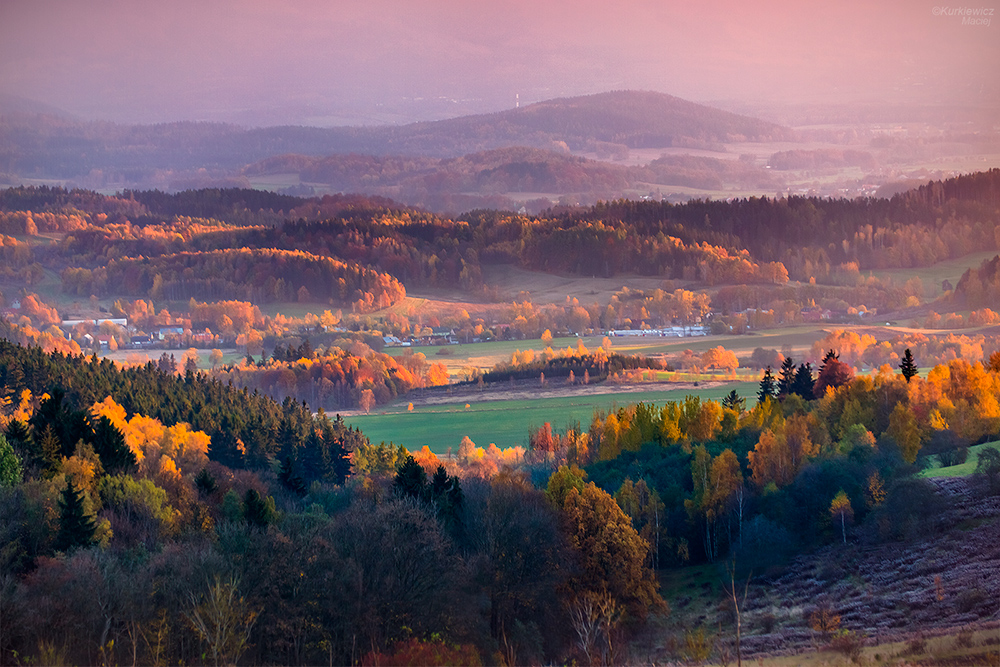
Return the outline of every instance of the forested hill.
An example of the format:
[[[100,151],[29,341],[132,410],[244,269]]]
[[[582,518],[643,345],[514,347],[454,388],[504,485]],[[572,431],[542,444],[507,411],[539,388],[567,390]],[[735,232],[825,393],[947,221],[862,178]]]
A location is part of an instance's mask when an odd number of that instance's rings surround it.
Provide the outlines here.
[[[400,154],[454,157],[478,151],[518,145],[547,148],[563,143],[573,149],[594,148],[599,142],[634,147],[700,146],[738,140],[762,141],[791,138],[791,130],[771,123],[707,107],[659,93],[621,91],[583,97],[553,100],[497,113],[399,126],[323,128],[281,127],[247,129],[225,124],[184,122],[132,127],[104,122],[82,122],[46,114],[10,114],[0,117],[0,168],[15,174],[74,179],[95,169],[121,171],[128,177],[158,169],[186,170],[199,168],[232,170],[268,157],[289,153],[313,155],[353,152],[377,155]]]
[[[304,288],[322,301],[367,299],[365,310],[396,301],[405,286],[430,285],[479,289],[482,285],[482,263],[510,263],[534,270],[609,276],[626,273],[698,280],[710,284],[773,283],[850,274],[856,284],[860,270],[926,266],[973,252],[998,248],[1000,221],[1000,168],[927,185],[889,199],[753,198],[730,201],[695,201],[680,205],[618,200],[583,209],[549,211],[538,217],[481,210],[453,220],[382,200],[349,195],[304,199],[245,190],[201,190],[168,195],[156,192],[130,192],[120,197],[103,197],[94,193],[44,188],[19,188],[0,193],[0,234],[68,233],[60,245],[12,255],[26,267],[37,260],[62,273],[65,290],[87,295],[111,268],[140,265],[124,258],[142,256],[150,281],[159,273],[164,289],[172,279],[164,261],[152,259],[188,252],[209,253],[240,249],[239,258],[250,258],[245,249],[292,251],[348,262],[353,279],[335,296],[319,282],[274,274],[291,291]],[[212,298],[237,298],[220,282]],[[209,261],[208,256],[183,256],[186,261]],[[139,291],[152,289],[153,282],[134,285]]]
[[[425,142],[433,137],[431,146],[442,145],[466,152],[505,145],[545,145],[554,141],[564,141],[573,149],[582,149],[594,141],[622,144],[631,148],[701,145],[731,141],[770,141],[792,139],[792,131],[776,124],[712,108],[661,93],[633,91],[615,91],[595,95],[555,99],[493,114],[472,116],[408,126],[392,140],[410,151],[426,153]]]

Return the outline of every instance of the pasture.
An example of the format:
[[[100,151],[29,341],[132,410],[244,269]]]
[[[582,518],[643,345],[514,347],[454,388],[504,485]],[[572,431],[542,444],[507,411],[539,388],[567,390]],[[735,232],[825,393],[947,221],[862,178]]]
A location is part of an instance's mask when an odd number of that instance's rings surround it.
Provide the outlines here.
[[[362,430],[373,443],[392,441],[414,451],[426,445],[437,454],[445,454],[449,448],[456,450],[465,435],[479,446],[487,447],[491,442],[502,448],[527,444],[529,432],[549,422],[554,430],[561,433],[577,422],[586,430],[596,410],[608,411],[616,407],[641,402],[663,404],[669,401],[683,400],[686,395],[697,395],[704,399],[719,400],[734,389],[752,406],[758,385],[754,382],[737,382],[711,387],[617,393],[609,386],[608,393],[493,401],[466,401],[437,405],[421,405],[408,412],[406,401],[387,406],[376,414],[347,416],[345,422]]]

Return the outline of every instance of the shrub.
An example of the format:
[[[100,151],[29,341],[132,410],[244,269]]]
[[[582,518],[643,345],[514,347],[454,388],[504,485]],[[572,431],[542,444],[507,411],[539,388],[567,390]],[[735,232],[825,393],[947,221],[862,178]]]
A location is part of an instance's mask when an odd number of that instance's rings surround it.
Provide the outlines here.
[[[850,631],[851,630],[842,629],[835,634],[831,640],[829,645],[831,649],[840,653],[855,663],[859,663],[860,661],[864,638],[863,634]]]
[[[696,664],[702,664],[711,656],[712,643],[705,633],[703,628],[699,628],[693,632],[689,630],[685,632],[685,636],[684,647],[682,652],[685,659],[689,662]]]
[[[966,462],[968,455],[968,447],[959,447],[954,449],[943,451],[937,454],[937,457],[942,467],[948,467],[962,464]]]
[[[908,642],[907,643],[906,648],[903,653],[905,655],[912,655],[914,656],[924,654],[927,649],[927,642],[922,634],[919,634]]]
[[[771,634],[775,628],[776,622],[776,618],[774,614],[770,612],[764,612],[760,617],[760,621],[761,627],[765,634]]]
[[[974,610],[987,600],[986,594],[981,590],[977,588],[970,588],[961,592],[958,596],[956,602],[956,606],[961,613],[968,613]]]

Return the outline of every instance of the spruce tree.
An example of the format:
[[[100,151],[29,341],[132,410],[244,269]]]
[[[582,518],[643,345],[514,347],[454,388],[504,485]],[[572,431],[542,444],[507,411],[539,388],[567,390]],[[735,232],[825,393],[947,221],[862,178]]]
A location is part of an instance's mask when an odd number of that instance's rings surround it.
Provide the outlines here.
[[[62,447],[55,430],[51,424],[46,424],[43,428],[40,434],[36,434],[35,440],[37,444],[36,448],[38,453],[39,459],[38,463],[46,477],[51,477],[58,471],[62,456]]]
[[[101,415],[94,427],[94,437],[92,443],[104,469],[110,474],[121,472],[129,472],[138,464],[135,455],[128,447],[123,434],[110,420],[107,416]]]
[[[724,397],[721,402],[722,407],[736,411],[739,415],[744,411],[745,399],[739,396],[736,390],[731,390],[731,392]]]
[[[770,365],[765,370],[764,374],[759,386],[759,390],[757,395],[758,403],[763,403],[766,399],[774,397],[776,388]]]
[[[71,479],[67,478],[67,486],[62,492],[62,497],[59,503],[60,509],[60,527],[54,546],[57,551],[68,551],[77,547],[86,547],[94,544],[95,525],[93,517],[85,513],[82,491],[77,491],[74,487]]]
[[[792,393],[792,387],[795,379],[796,371],[796,367],[791,357],[786,357],[783,361],[780,375],[777,386],[777,395],[782,396]]]
[[[395,490],[402,495],[408,496],[419,499],[424,498],[427,486],[427,479],[426,474],[422,466],[416,462],[413,456],[408,456],[398,469],[393,484]]]
[[[811,364],[805,363],[799,366],[792,383],[790,392],[798,395],[807,400],[814,400],[814,377],[813,379]]]
[[[904,355],[899,367],[908,384],[912,378],[918,374],[918,370],[912,355],[911,351],[908,347],[904,352]]]
[[[255,489],[249,489],[245,495],[243,505],[243,515],[245,520],[252,525],[260,527],[265,527],[275,520],[275,511],[273,498],[269,497],[262,497]]]

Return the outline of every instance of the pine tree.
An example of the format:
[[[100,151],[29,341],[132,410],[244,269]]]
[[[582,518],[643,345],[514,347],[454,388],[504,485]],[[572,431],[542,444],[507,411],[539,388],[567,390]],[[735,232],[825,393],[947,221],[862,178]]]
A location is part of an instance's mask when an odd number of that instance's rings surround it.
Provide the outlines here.
[[[86,547],[94,544],[95,525],[93,517],[86,514],[84,508],[82,491],[74,489],[71,479],[67,479],[67,485],[62,494],[62,498],[59,503],[60,507],[60,527],[54,546],[57,551],[68,551],[77,547]]]
[[[15,419],[8,424],[6,435],[8,441],[17,453],[19,453],[19,457],[23,464],[29,466],[37,464],[41,459],[41,455],[26,423]]]
[[[269,497],[262,497],[255,489],[249,489],[244,496],[243,509],[243,515],[245,520],[252,525],[260,527],[265,527],[275,521],[275,511],[273,498]]]
[[[107,417],[102,415],[94,426],[94,436],[92,444],[101,461],[103,467],[110,475],[119,472],[129,472],[138,464],[135,455],[128,447],[122,433]]]
[[[918,370],[912,355],[911,351],[908,347],[904,352],[904,355],[899,367],[908,384],[912,378],[918,374]]]
[[[35,437],[39,459],[38,463],[47,477],[53,476],[58,470],[61,462],[62,454],[62,447],[55,430],[51,424],[46,424],[43,428],[40,434]]]
[[[833,349],[829,349],[822,360],[818,370],[818,374],[822,374],[827,365],[829,361],[834,360],[839,360],[839,353],[835,353]]]
[[[814,400],[814,377],[813,379],[811,364],[805,363],[799,366],[792,384],[790,392],[798,395],[807,400]]]
[[[770,365],[765,370],[764,374],[759,386],[759,390],[757,395],[758,403],[763,403],[766,399],[774,397],[776,388]]]
[[[422,466],[419,465],[412,456],[408,456],[405,461],[401,464],[394,479],[393,485],[397,492],[404,495],[419,499],[423,498],[426,491],[427,483],[426,474]]]
[[[739,396],[735,389],[734,389],[722,399],[721,403],[722,407],[735,411],[740,414],[743,412],[746,400]]]
[[[792,393],[792,388],[796,373],[796,367],[791,357],[786,357],[783,361],[780,375],[777,386],[777,392],[778,396],[783,396]]]

